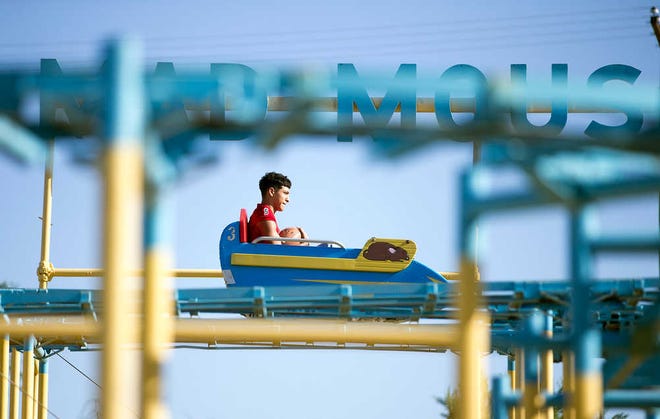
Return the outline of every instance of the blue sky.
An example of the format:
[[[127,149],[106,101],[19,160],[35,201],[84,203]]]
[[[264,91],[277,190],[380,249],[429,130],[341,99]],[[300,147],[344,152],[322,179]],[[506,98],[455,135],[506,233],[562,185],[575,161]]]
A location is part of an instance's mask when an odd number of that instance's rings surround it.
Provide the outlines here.
[[[393,74],[401,63],[416,63],[420,74],[438,75],[454,64],[470,64],[482,70],[490,80],[508,79],[510,64],[527,64],[529,76],[549,83],[551,63],[568,63],[570,81],[581,84],[595,68],[614,63],[628,64],[643,71],[637,83],[657,87],[660,70],[660,51],[648,23],[650,3],[644,1],[518,2],[512,0],[493,2],[359,2],[338,1],[321,3],[294,1],[278,3],[193,1],[187,2],[119,1],[104,5],[81,1],[43,3],[34,1],[1,3],[0,12],[7,20],[0,28],[0,69],[15,66],[38,68],[39,58],[57,58],[64,70],[98,66],[104,40],[125,33],[143,39],[148,70],[158,61],[173,61],[178,68],[208,68],[208,63],[235,62],[261,69],[300,67],[336,71],[336,63],[354,63],[359,71]],[[351,143],[338,143],[335,138],[293,138],[270,154],[246,141],[211,143],[219,158],[217,164],[187,171],[171,194],[176,208],[174,248],[177,268],[218,268],[217,241],[223,226],[236,219],[241,206],[250,209],[260,200],[256,182],[268,170],[282,171],[293,180],[290,206],[278,218],[280,225],[302,225],[312,237],[335,239],[351,247],[360,247],[371,236],[411,238],[418,244],[417,259],[439,271],[458,269],[457,231],[458,173],[472,161],[470,144],[441,143],[396,160],[380,160],[370,153],[371,138],[357,138]],[[455,384],[455,356],[447,354],[325,350],[203,350],[173,349],[166,373],[166,396],[173,418],[438,418],[442,408],[433,400]],[[487,217],[480,226],[482,275],[485,280],[560,279],[567,278],[567,220],[562,209],[554,207]],[[96,167],[74,164],[69,147],[56,148],[51,262],[57,267],[100,267],[100,181]],[[18,165],[0,155],[0,236],[0,278],[21,287],[37,288],[43,167]],[[97,388],[56,356],[50,363],[50,409],[61,418],[88,418]],[[659,204],[655,195],[601,205],[601,224],[610,228],[657,229]],[[657,257],[598,258],[595,269],[598,277],[658,276]],[[65,352],[65,356],[99,383],[98,354]],[[54,288],[98,288],[98,280],[58,278],[50,286]],[[221,286],[220,280],[177,280],[177,287]],[[582,131],[591,118],[570,116],[571,129]],[[491,371],[504,372],[506,359],[492,355]]]

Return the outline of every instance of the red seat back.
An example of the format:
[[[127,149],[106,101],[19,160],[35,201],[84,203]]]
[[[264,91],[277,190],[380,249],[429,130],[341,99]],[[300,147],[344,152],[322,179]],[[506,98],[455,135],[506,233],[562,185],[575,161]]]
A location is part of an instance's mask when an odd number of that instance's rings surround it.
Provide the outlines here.
[[[247,240],[248,234],[248,219],[246,209],[242,208],[241,208],[240,212],[239,225],[239,239],[241,243],[245,243],[249,240]]]

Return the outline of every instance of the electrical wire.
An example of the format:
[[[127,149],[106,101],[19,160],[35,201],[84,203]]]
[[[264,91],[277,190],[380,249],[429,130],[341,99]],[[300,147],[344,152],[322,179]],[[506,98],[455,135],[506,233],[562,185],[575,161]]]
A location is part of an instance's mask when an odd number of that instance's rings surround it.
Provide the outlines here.
[[[102,387],[90,377],[88,375],[78,368],[72,363],[65,358],[59,353],[55,354],[64,361],[75,370],[83,376],[101,390],[102,390]],[[132,413],[137,417],[139,417],[138,413],[131,409],[131,408],[124,406],[126,410],[130,411]]]
[[[28,394],[28,398],[32,399],[33,404],[35,401],[40,409],[45,407],[48,413],[57,419],[60,419],[60,417],[47,407],[40,403],[38,399],[35,398],[33,394]],[[8,382],[13,386],[17,388],[18,388],[20,393],[24,393],[21,385],[20,384],[13,381],[12,378],[4,374],[0,374],[0,377]]]
[[[392,33],[387,28],[396,28],[396,38],[432,36],[436,37],[449,32],[453,33],[469,24],[475,24],[475,19],[418,24],[412,28],[433,26],[433,31],[404,31],[410,29],[410,25],[382,25],[352,29],[310,30],[263,33],[231,34],[231,41],[216,41],[220,39],[227,39],[226,34],[199,35],[152,38],[146,37],[145,42],[149,50],[167,49],[171,54],[182,48],[187,51],[191,48],[200,49],[219,47],[240,48],[291,45],[291,39],[276,39],[283,36],[298,36],[294,40],[297,47],[310,45],[314,48],[318,48],[318,42],[325,40],[335,42],[342,40],[354,41],[358,39],[363,40],[372,37],[380,39],[384,35]],[[481,32],[488,32],[488,39],[492,39],[493,32],[506,31],[505,37],[514,37],[521,36],[511,32],[513,28],[527,28],[543,30],[544,26],[555,26],[561,24],[562,28],[573,25],[602,25],[614,21],[619,25],[625,24],[625,18],[637,18],[641,15],[637,12],[629,16],[620,14],[594,19],[594,15],[615,12],[624,12],[629,13],[635,9],[620,9],[589,10],[567,13],[543,14],[517,16],[494,20],[486,20],[487,24],[477,18],[476,22]],[[29,49],[34,54],[43,51],[38,48],[43,46],[50,52],[56,50],[79,51],[81,46],[93,47],[97,41],[52,41],[43,43],[0,43],[0,57],[7,59],[13,58],[2,49]],[[553,23],[552,20],[562,16],[572,18]],[[576,30],[580,32],[591,32],[593,28]],[[519,20],[525,21],[519,24],[511,23]],[[212,42],[202,42],[209,38]],[[252,41],[248,39],[259,37]],[[364,35],[358,34],[365,31]],[[610,24],[608,31],[612,29]],[[183,45],[175,46],[183,42]]]
[[[182,51],[213,49],[225,52],[250,50],[251,54],[264,52],[281,53],[272,47],[291,49],[298,51],[310,50],[316,52],[320,48],[342,50],[348,47],[363,45],[369,48],[403,45],[409,48],[414,44],[443,43],[490,42],[496,39],[518,39],[522,37],[551,37],[555,35],[578,34],[589,34],[599,30],[608,32],[630,30],[645,27],[640,19],[639,24],[618,18],[613,26],[609,21],[596,22],[585,28],[583,22],[563,22],[552,24],[535,24],[519,25],[518,29],[528,27],[528,31],[512,30],[516,27],[506,26],[490,26],[481,25],[478,32],[449,37],[445,34],[456,34],[456,30],[445,28],[433,31],[421,32],[399,31],[394,38],[382,36],[385,34],[373,34],[373,36],[356,36],[352,34],[344,36],[309,37],[293,40],[280,40],[268,38],[257,41],[246,41],[233,36],[231,41],[218,41],[201,43],[197,40],[180,45],[181,39],[165,44],[144,43],[148,53],[154,54],[160,51],[165,51],[172,56]],[[36,55],[46,53],[52,54],[57,51],[79,53],[80,49],[62,43],[50,48],[31,48],[30,53]],[[0,47],[0,57],[10,59],[22,56],[18,53],[6,50],[6,46],[4,51]],[[347,45],[331,45],[343,40],[350,43]],[[373,42],[364,42],[370,38],[375,38]],[[548,30],[561,25],[561,29]],[[489,33],[485,39],[482,32]],[[91,50],[94,44],[90,42],[89,46]],[[580,27],[573,28],[576,24]]]
[[[102,387],[89,376],[81,370],[78,368],[72,363],[65,358],[59,353],[55,354],[64,361],[75,370],[100,389],[102,389]]]
[[[237,38],[265,38],[299,36],[309,39],[309,35],[328,34],[332,35],[333,40],[337,34],[345,34],[350,37],[354,37],[358,34],[364,32],[368,35],[375,32],[382,32],[389,33],[393,30],[399,30],[412,27],[417,28],[433,27],[435,32],[440,28],[446,29],[457,28],[464,28],[467,24],[484,23],[479,16],[464,19],[426,22],[368,25],[321,30],[317,29],[307,29],[292,31],[231,33],[232,43],[235,43]],[[537,26],[544,23],[543,20],[565,17],[573,17],[573,23],[590,22],[601,22],[605,20],[613,20],[620,21],[623,16],[619,12],[633,14],[629,17],[638,17],[644,8],[619,7],[608,9],[587,9],[568,12],[546,13],[541,13],[518,16],[510,16],[495,20],[504,29],[509,29],[516,26],[522,27]],[[77,40],[71,40],[36,42],[10,42],[0,43],[0,48],[32,48],[56,45],[66,47],[75,47],[88,44],[88,42]],[[208,39],[215,40],[226,37],[227,33],[218,33],[214,34],[165,36],[155,37],[144,36],[144,41],[154,43],[179,41],[184,42]],[[595,20],[594,15],[618,13],[614,16]],[[507,23],[524,20],[526,23],[518,25]],[[255,43],[262,44],[265,40],[257,39]],[[562,24],[572,23],[562,20]]]
[[[410,57],[419,54],[439,54],[456,51],[465,52],[473,51],[530,48],[536,46],[549,46],[570,43],[583,47],[585,43],[600,43],[644,38],[647,34],[639,30],[647,25],[642,23],[641,7],[618,8],[530,14],[499,19],[482,19],[478,16],[471,19],[433,22],[412,25],[398,24],[319,30],[307,30],[272,32],[232,33],[230,42],[217,40],[227,38],[226,34],[153,37],[145,37],[145,62],[170,61],[182,63],[193,60],[205,60],[218,61],[219,56],[223,62],[239,60],[249,64],[281,63],[293,60],[310,62],[331,59],[400,56]],[[54,57],[70,66],[95,66],[93,58],[85,59],[79,56],[85,53],[85,48],[71,48],[75,46],[86,46],[90,57],[95,51],[95,42],[62,42],[55,43],[0,43],[0,59],[5,62],[20,59],[25,60],[25,56],[12,52],[12,48],[31,46],[29,54]],[[476,25],[479,33],[472,32],[461,36],[448,36],[465,27],[466,24]],[[608,37],[588,35],[605,31]],[[392,29],[397,29],[395,37],[383,35],[392,35]],[[285,39],[281,37],[296,37],[296,39]],[[364,42],[373,38],[373,42]]]

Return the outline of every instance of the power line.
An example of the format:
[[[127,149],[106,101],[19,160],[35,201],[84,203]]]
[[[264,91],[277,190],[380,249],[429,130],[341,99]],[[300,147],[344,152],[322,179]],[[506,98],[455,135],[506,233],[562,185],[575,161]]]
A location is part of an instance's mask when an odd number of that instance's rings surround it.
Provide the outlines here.
[[[415,54],[441,53],[445,52],[456,51],[496,50],[510,48],[510,49],[526,47],[558,45],[569,43],[604,42],[602,41],[613,42],[612,38],[606,38],[598,36],[580,38],[572,37],[568,39],[556,38],[535,39],[513,43],[508,42],[504,43],[490,42],[482,42],[477,45],[458,45],[454,44],[447,46],[428,45],[421,47],[412,48],[406,44],[384,45],[382,50],[373,44],[351,49],[348,53],[346,48],[326,49],[320,52],[318,47],[312,49],[288,51],[267,51],[266,56],[262,55],[258,59],[254,59],[255,52],[249,52],[254,62],[260,62],[296,60],[315,60],[327,58],[344,59],[348,57],[386,56],[404,54],[408,56]],[[221,60],[231,61],[244,58],[239,55],[232,55],[217,51],[194,54],[161,55],[153,54],[147,54],[147,61],[151,62],[160,61],[176,61],[180,59],[203,59],[218,60],[217,55],[222,54]],[[645,36],[641,34],[624,34],[615,36],[617,41],[628,39],[638,39]],[[317,54],[301,55],[306,52],[317,52]]]
[[[65,358],[59,353],[55,354],[63,360],[70,366],[87,379],[100,389],[101,389],[101,386],[97,383],[90,377],[88,375],[78,368],[72,363]]]
[[[402,49],[403,53],[442,52],[457,50],[461,51],[492,48],[516,48],[522,46],[561,44],[567,42],[612,41],[612,38],[594,37],[582,37],[578,35],[591,34],[593,30],[576,30],[564,30],[525,36],[518,34],[505,34],[497,36],[491,36],[474,46],[474,41],[482,41],[477,37],[463,38],[451,42],[451,45],[439,46],[431,39],[425,40],[428,42],[416,42],[423,47],[416,46],[412,47],[410,43],[401,41],[392,43],[389,39],[377,44],[362,44],[347,46],[335,46],[331,48],[325,48],[317,44],[298,44],[286,50],[273,50],[272,48],[250,49],[250,56],[260,55],[260,61],[275,55],[280,59],[288,54],[294,58],[310,59],[309,55],[303,57],[299,55],[311,52],[316,53],[312,57],[329,57],[348,52],[352,54],[357,54],[366,49],[366,55],[390,55],[398,52]],[[147,60],[156,60],[161,57],[164,61],[180,58],[210,57],[214,55],[222,55],[225,60],[236,54],[235,49],[207,51],[196,53],[188,48],[184,51],[190,53],[181,53],[182,49],[171,50],[166,54],[149,49],[147,51]],[[616,36],[616,40],[644,37],[643,29],[620,27],[610,27],[606,29],[609,35]],[[503,44],[499,41],[510,39],[518,40],[522,38],[528,40],[514,43],[507,42]],[[58,59],[65,60],[67,56],[59,56]],[[565,39],[565,35],[573,35],[569,39]],[[381,48],[386,48],[386,51],[375,51]],[[196,46],[197,51],[204,49]],[[629,33],[632,31],[639,31],[639,33]]]
[[[376,25],[347,28],[335,28],[323,30],[314,29],[306,30],[272,32],[268,33],[261,32],[243,33],[231,33],[232,44],[236,43],[239,38],[264,38],[283,37],[304,35],[306,39],[315,34],[327,34],[334,37],[338,34],[354,37],[361,32],[367,32],[367,36],[375,32],[387,32],[391,29],[419,28],[430,27],[434,28],[434,32],[445,31],[455,27],[463,27],[467,24],[483,23],[484,19],[474,18],[457,20],[427,22],[427,23]],[[553,19],[561,17],[571,17],[574,23],[585,21],[597,22],[611,20],[619,21],[626,17],[631,18],[641,16],[634,8],[623,8],[603,9],[595,10],[587,9],[580,11],[552,13],[542,13],[519,16],[514,16],[493,20],[485,20],[489,22],[497,22],[501,28],[537,26],[544,23],[543,20]],[[60,41],[36,42],[24,42],[0,43],[0,48],[27,48],[48,47],[54,45],[66,47],[82,46],[96,43],[96,41],[64,40]],[[145,42],[149,43],[201,41],[205,39],[226,39],[229,35],[225,33],[215,33],[217,34],[158,37],[144,37]],[[618,15],[595,19],[594,17],[601,14],[610,14],[614,12],[625,12],[632,15],[629,16]],[[268,42],[273,42],[268,39],[258,39],[252,44]],[[521,20],[526,22],[518,25],[507,23]],[[563,20],[561,24],[566,24],[567,20]]]
[[[351,45],[324,45],[321,38],[308,37],[303,41],[287,42],[270,39],[258,41],[249,41],[233,38],[232,43],[216,42],[179,46],[165,45],[146,45],[146,61],[164,61],[189,60],[197,58],[216,60],[221,55],[222,60],[245,59],[244,50],[249,48],[250,62],[261,63],[295,60],[315,60],[340,56],[387,56],[402,53],[408,55],[413,54],[492,49],[515,48],[564,44],[568,42],[603,42],[604,37],[579,37],[579,35],[592,33],[597,27],[611,35],[618,31],[615,41],[645,36],[628,33],[638,29],[628,26],[622,15],[612,16],[611,12],[630,11],[629,7],[589,11],[519,16],[499,20],[497,25],[485,26],[479,29],[490,34],[486,37],[470,35],[452,40],[440,37],[451,29],[452,25],[460,25],[462,21],[453,21],[447,24],[441,22],[429,24],[440,28],[432,31],[404,32],[396,35],[395,40],[375,34],[377,43],[358,43],[366,37],[356,38],[354,34],[346,33],[346,29],[332,31],[333,36],[327,36],[328,41],[348,40],[353,41]],[[52,49],[46,55],[65,61],[68,57],[78,65],[94,65],[92,60],[81,59],[70,54],[80,53],[80,49],[67,48],[68,53],[58,54]],[[15,54],[0,52],[0,57],[6,61],[24,58]],[[327,34],[329,31],[313,31],[282,32],[279,34]],[[568,15],[572,19],[550,24],[549,19]],[[588,28],[566,29],[573,25],[584,25],[589,24]],[[511,28],[528,28],[532,31],[511,31]],[[548,32],[547,27],[554,28],[560,24],[562,29]],[[505,24],[522,18],[524,22],[517,24]],[[169,39],[181,42],[181,38],[149,38],[152,39]],[[405,39],[413,36],[418,37],[410,42]],[[540,17],[535,22],[529,22],[532,17]],[[512,39],[520,42],[497,42]],[[567,34],[577,35],[565,40]],[[506,33],[492,34],[506,29]],[[388,26],[401,28],[401,24]],[[372,29],[381,30],[388,25]],[[358,30],[370,30],[367,26]],[[189,39],[200,39],[197,35]],[[616,19],[616,25],[609,24]],[[639,16],[636,12],[631,18]],[[611,42],[612,36],[606,39]],[[31,51],[34,55],[40,52]]]
[[[31,399],[33,403],[36,402],[39,408],[44,408],[44,406],[48,413],[57,419],[60,419],[60,417],[47,407],[46,407],[35,398],[33,394],[28,394],[27,396]],[[24,393],[21,385],[20,384],[13,381],[12,378],[4,374],[0,374],[0,376],[12,385],[18,388],[20,393]]]
[[[66,363],[74,369],[101,390],[102,390],[102,387],[90,377],[88,375],[78,368],[72,363],[65,358],[59,353],[55,354],[66,362]],[[139,415],[135,411],[130,408],[126,406],[124,406],[124,408],[132,413],[137,417],[139,417]]]

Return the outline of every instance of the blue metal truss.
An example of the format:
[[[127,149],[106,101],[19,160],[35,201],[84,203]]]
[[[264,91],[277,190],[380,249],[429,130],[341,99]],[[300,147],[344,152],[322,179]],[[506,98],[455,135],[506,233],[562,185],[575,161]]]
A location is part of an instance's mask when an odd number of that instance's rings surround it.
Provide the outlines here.
[[[252,287],[177,289],[173,301],[178,316],[194,316],[211,313],[234,314],[258,317],[286,317],[371,319],[401,321],[416,321],[434,319],[453,321],[456,314],[455,303],[458,297],[457,283],[441,284],[369,285],[332,285],[285,287]],[[492,318],[493,350],[512,355],[512,349],[519,344],[516,333],[523,329],[521,323],[531,312],[540,311],[553,313],[554,334],[560,336],[565,333],[564,321],[571,304],[570,283],[563,281],[541,282],[486,282],[482,284],[483,301]],[[608,339],[615,335],[631,335],[648,317],[660,319],[656,309],[660,294],[660,279],[595,281],[591,286],[592,316],[601,330],[609,332]],[[0,310],[9,316],[54,315],[90,315],[96,318],[102,310],[102,292],[97,290],[61,289],[38,290],[22,289],[2,289],[0,293]],[[619,342],[609,345],[605,338],[605,345],[616,349]]]

